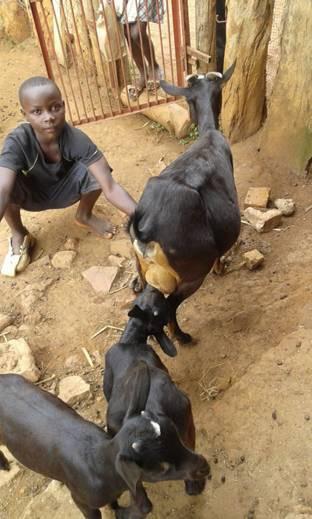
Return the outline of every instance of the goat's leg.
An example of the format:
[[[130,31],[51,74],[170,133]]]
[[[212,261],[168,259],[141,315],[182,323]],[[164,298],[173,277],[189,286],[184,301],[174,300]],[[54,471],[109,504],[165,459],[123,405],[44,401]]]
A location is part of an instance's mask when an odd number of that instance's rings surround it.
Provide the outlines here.
[[[152,504],[147,495],[146,491],[141,482],[137,484],[135,499],[132,495],[131,498],[132,504],[128,507],[120,507],[116,501],[110,505],[115,511],[115,517],[118,519],[144,519],[152,510]]]
[[[168,301],[170,305],[171,314],[168,326],[170,331],[177,340],[182,344],[188,344],[194,342],[191,335],[182,331],[177,321],[176,313],[177,309],[182,302],[196,291],[201,285],[204,279],[204,277],[194,282],[188,283],[183,283],[179,286],[178,290],[169,296]]]
[[[101,511],[98,509],[94,509],[90,508],[79,500],[73,493],[71,493],[73,501],[79,509],[83,515],[85,519],[101,519],[102,515],[101,516]]]
[[[189,416],[188,425],[185,439],[184,440],[185,445],[192,450],[195,451],[196,437],[196,432],[191,409],[190,408]],[[206,478],[199,480],[184,480],[185,486],[185,492],[189,495],[198,495],[202,493],[205,487],[206,482]]]

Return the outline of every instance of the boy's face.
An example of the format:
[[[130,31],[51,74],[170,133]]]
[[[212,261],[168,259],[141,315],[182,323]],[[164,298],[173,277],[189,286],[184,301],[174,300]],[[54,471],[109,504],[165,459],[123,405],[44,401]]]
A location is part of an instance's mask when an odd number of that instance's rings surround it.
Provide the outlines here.
[[[26,119],[31,125],[37,136],[43,138],[43,140],[53,140],[59,137],[65,122],[65,109],[64,102],[58,90],[52,85],[44,85],[30,88],[24,92],[22,103],[22,112]]]

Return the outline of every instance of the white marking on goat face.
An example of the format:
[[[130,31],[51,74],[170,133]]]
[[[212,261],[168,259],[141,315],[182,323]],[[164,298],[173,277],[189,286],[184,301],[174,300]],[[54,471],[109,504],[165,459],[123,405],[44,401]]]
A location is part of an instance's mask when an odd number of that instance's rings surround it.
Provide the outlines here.
[[[133,442],[132,445],[133,450],[135,450],[137,452],[141,451],[140,450],[140,443],[138,442]]]
[[[150,422],[155,432],[157,438],[158,437],[161,435],[161,429],[159,424],[158,423],[151,420],[151,422]]]
[[[153,316],[157,317],[159,315],[159,311],[158,310],[154,310],[156,311],[153,311]]]

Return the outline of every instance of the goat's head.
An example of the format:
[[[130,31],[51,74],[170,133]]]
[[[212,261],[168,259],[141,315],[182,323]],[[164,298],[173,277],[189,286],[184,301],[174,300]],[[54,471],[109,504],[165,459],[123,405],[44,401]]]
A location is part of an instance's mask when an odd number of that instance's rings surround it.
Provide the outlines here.
[[[150,382],[149,368],[142,360],[136,369],[137,373],[136,381],[130,405],[121,428],[114,439],[118,444],[119,450],[116,461],[116,470],[123,479],[134,496],[136,492],[136,484],[141,479],[152,482],[170,480],[198,480],[207,477],[210,472],[209,464],[203,456],[197,454],[184,446],[173,422],[168,418],[155,416],[151,413],[144,410],[148,394]]]
[[[164,91],[170,95],[175,96],[185,96],[189,106],[191,119],[196,124],[200,124],[200,119],[206,116],[211,109],[214,117],[215,127],[218,127],[218,120],[221,108],[221,94],[222,88],[231,77],[235,69],[236,61],[222,74],[218,72],[210,72],[206,74],[197,75],[197,74],[186,76],[188,87],[178,87],[170,84],[163,80],[159,82]]]
[[[147,336],[154,336],[166,354],[173,357],[178,353],[173,343],[165,333],[164,328],[168,323],[171,315],[169,302],[165,296],[159,291],[147,284],[142,292],[136,299],[133,307],[128,314],[129,317],[139,319],[144,327],[145,327]]]

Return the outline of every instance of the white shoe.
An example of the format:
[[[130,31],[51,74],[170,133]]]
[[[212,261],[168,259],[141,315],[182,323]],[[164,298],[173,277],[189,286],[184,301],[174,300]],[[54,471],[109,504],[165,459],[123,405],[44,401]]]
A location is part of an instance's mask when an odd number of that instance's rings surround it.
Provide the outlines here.
[[[17,272],[21,272],[26,269],[31,260],[30,253],[35,244],[35,238],[31,234],[27,234],[24,238],[22,245],[20,246],[20,250],[18,254],[14,254],[12,246],[12,238],[9,238],[9,249],[7,254],[2,265],[1,274],[7,276],[11,277],[15,277]]]

